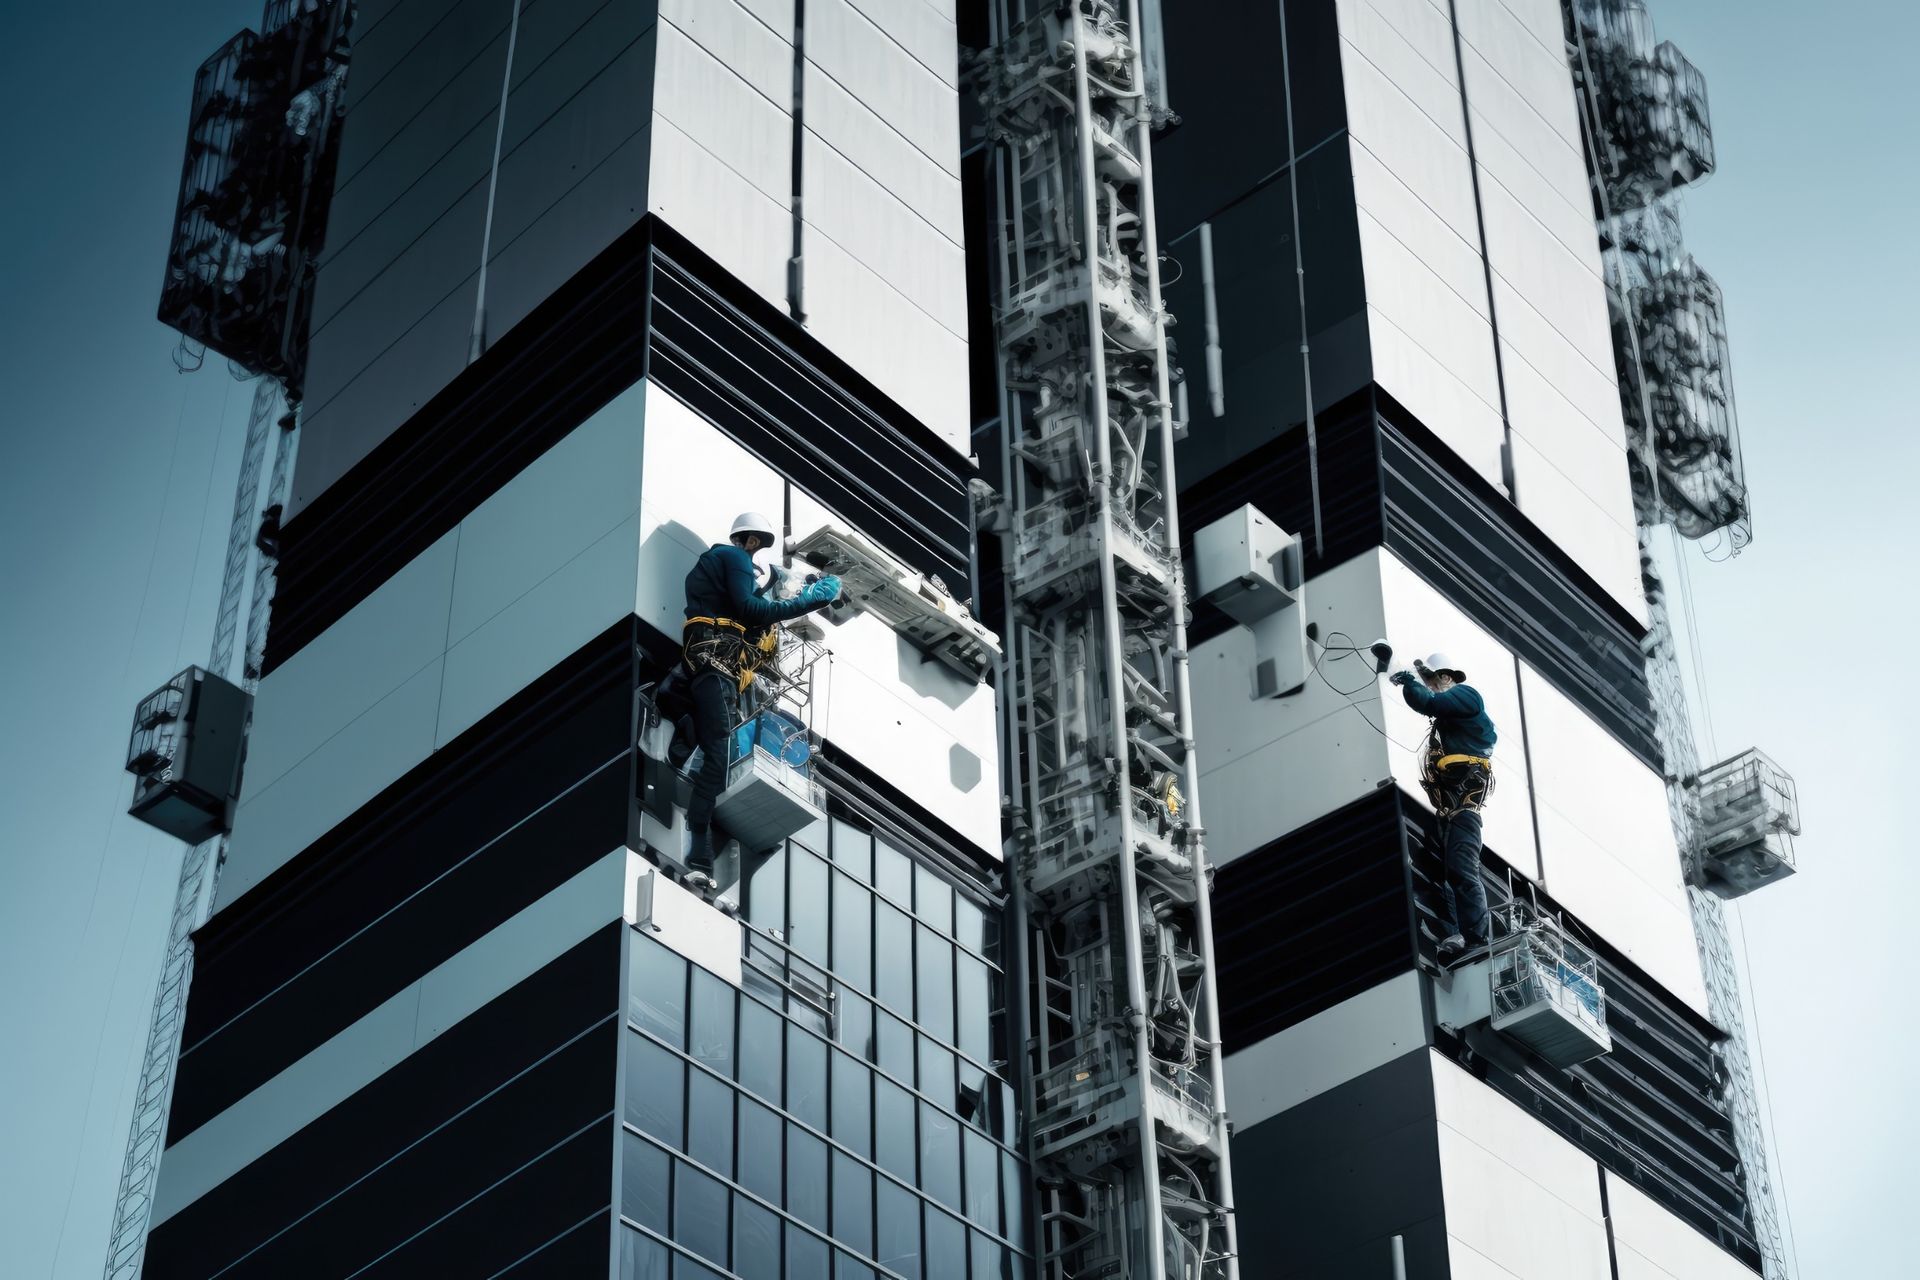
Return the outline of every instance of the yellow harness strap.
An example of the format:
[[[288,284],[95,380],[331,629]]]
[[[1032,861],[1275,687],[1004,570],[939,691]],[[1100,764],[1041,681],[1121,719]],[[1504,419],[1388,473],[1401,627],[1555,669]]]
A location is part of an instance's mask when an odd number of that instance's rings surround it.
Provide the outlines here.
[[[704,624],[719,627],[723,627],[744,634],[745,630],[744,625],[731,619],[697,616],[687,618],[683,624],[683,629],[698,624]]]
[[[1440,757],[1433,766],[1437,769],[1444,769],[1456,764],[1476,764],[1491,768],[1494,763],[1488,758],[1462,754],[1451,754]]]

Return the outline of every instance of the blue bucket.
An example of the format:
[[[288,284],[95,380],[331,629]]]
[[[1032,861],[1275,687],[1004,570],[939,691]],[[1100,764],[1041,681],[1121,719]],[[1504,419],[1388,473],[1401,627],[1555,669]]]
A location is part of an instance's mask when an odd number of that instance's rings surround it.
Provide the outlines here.
[[[738,759],[746,759],[757,746],[800,772],[805,772],[811,749],[805,727],[796,717],[781,711],[767,709],[740,726],[735,735],[735,754]]]

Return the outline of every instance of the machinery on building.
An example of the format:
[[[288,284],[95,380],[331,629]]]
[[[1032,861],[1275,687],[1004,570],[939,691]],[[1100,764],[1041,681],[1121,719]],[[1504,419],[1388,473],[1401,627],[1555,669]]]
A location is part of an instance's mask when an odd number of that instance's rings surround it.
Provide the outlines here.
[[[1699,810],[1694,872],[1699,885],[1726,899],[1737,898],[1772,881],[1792,875],[1795,871],[1792,838],[1800,832],[1797,791],[1793,779],[1758,749],[1750,749],[1702,771],[1695,784]]]
[[[1445,973],[1435,993],[1437,1023],[1464,1037],[1476,1052],[1534,1059],[1563,1070],[1612,1051],[1613,1043],[1607,1025],[1607,1000],[1594,955],[1571,939],[1560,916],[1533,901],[1511,895],[1494,913],[1494,942],[1487,952]]]
[[[353,0],[268,0],[259,31],[242,30],[202,65],[196,77],[177,212],[157,318],[181,332],[183,341],[214,349],[242,368],[275,377],[297,398],[303,378],[314,261],[322,244],[339,146],[337,122],[347,67],[347,39],[354,12]]]
[[[992,150],[995,220],[1002,230],[995,275],[1003,492],[978,489],[978,520],[1003,546],[1006,652],[999,666],[1016,909],[1015,981],[1032,992],[1022,1004],[1030,1151],[1039,1188],[1040,1272],[1048,1280],[1098,1276],[1207,1280],[1238,1275],[1209,894],[1196,785],[1185,633],[1187,605],[1173,471],[1175,426],[1152,190],[1152,104],[1140,41],[1140,4],[1098,0],[1042,5],[1006,0],[992,7],[990,47],[975,72]]]
[[[336,119],[345,78],[354,0],[267,0],[259,33],[244,29],[203,65],[196,77],[179,202],[157,317],[181,333],[183,371],[192,371],[207,347],[227,357],[236,375],[257,378],[234,498],[210,660],[205,668],[190,668],[138,705],[127,767],[137,778],[131,814],[191,844],[182,861],[136,1093],[105,1263],[106,1280],[130,1280],[140,1274],[167,1124],[193,965],[192,932],[211,915],[240,784],[252,698],[261,676],[279,532],[298,442],[298,404],[305,359],[313,259],[321,245],[338,149]],[[273,459],[263,495],[260,487],[271,437]]]
[[[1723,901],[1792,871],[1790,836],[1798,832],[1797,800],[1790,777],[1754,751],[1701,771],[1667,584],[1659,568],[1653,538],[1662,525],[1691,540],[1726,533],[1728,551],[1736,554],[1751,537],[1751,513],[1741,463],[1723,304],[1719,289],[1686,252],[1672,192],[1711,173],[1715,159],[1703,76],[1669,43],[1656,44],[1643,0],[1564,0],[1563,13],[1603,254],[1650,623],[1643,647],[1666,774],[1670,814],[1677,834],[1713,1020],[1723,1030],[1726,1088],[1767,1280],[1787,1280],[1790,1274],[1747,1042],[1742,996]]]

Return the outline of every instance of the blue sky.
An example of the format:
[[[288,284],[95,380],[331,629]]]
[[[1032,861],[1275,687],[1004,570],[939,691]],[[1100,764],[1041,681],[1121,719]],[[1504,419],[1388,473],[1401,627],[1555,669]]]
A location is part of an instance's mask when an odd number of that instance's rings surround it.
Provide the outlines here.
[[[1806,824],[1800,876],[1740,906],[1802,1277],[1867,1277],[1907,1273],[1907,1186],[1920,1122],[1905,936],[1920,877],[1897,822],[1915,725],[1902,695],[1904,641],[1920,631],[1909,510],[1920,445],[1904,384],[1920,343],[1920,263],[1908,225],[1920,194],[1913,157],[1920,116],[1910,85],[1920,17],[1904,4],[1848,0],[1808,7],[1777,0],[1655,0],[1657,27],[1708,73],[1721,171],[1686,199],[1689,245],[1727,293],[1757,541],[1735,562],[1691,565],[1717,752],[1760,744],[1799,778]],[[256,0],[116,0],[87,6],[9,1],[0,58],[0,219],[0,438],[0,668],[10,676],[9,731],[0,737],[0,1177],[0,1271],[19,1276],[97,1277],[180,847],[122,816],[129,783],[120,766],[132,702],[208,648],[230,497],[250,392],[214,361],[192,377],[173,372],[170,334],[153,321],[193,67],[230,33],[258,19]]]

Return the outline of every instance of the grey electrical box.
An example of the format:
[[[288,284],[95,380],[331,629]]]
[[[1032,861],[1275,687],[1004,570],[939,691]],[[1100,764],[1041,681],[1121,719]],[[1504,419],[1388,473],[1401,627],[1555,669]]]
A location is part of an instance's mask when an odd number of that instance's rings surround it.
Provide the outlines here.
[[[1198,530],[1194,538],[1194,583],[1196,594],[1254,633],[1256,656],[1251,682],[1254,697],[1271,698],[1294,692],[1304,685],[1310,670],[1306,643],[1302,545],[1299,536],[1288,533],[1249,504]]]
[[[193,845],[230,831],[239,788],[250,697],[243,689],[198,667],[189,668],[137,704],[125,768],[136,777],[130,815]]]

